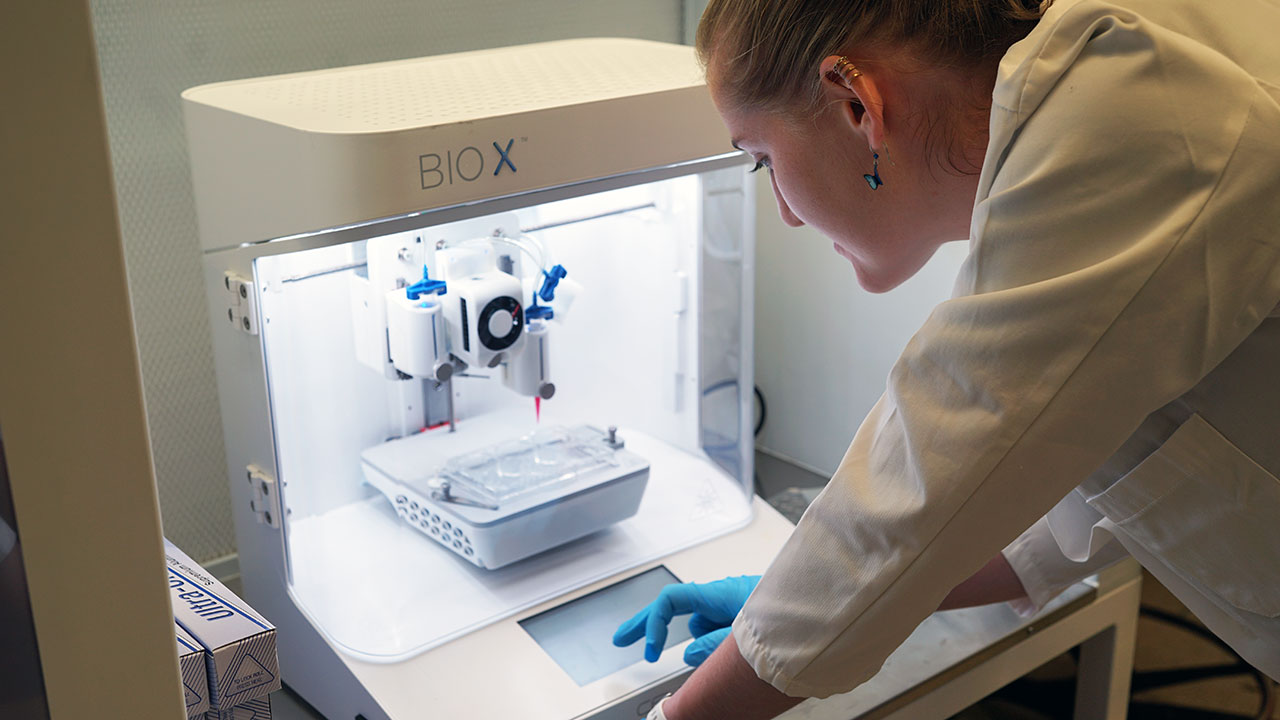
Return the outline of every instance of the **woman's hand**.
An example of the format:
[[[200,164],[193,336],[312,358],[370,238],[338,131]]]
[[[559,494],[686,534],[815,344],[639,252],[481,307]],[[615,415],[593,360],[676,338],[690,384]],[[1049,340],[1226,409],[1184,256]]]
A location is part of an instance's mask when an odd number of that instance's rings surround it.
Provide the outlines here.
[[[964,608],[1025,598],[1027,594],[1020,580],[1003,553],[998,554],[985,566],[953,589],[938,607],[938,611]]]
[[[655,600],[618,628],[613,637],[613,644],[620,647],[630,645],[642,637],[646,638],[645,659],[650,662],[657,661],[665,645],[669,624],[676,615],[692,614],[687,625],[695,639],[685,651],[684,660],[689,665],[698,666],[712,653],[731,632],[731,624],[760,579],[759,576],[737,576],[705,584],[689,583],[667,585]]]

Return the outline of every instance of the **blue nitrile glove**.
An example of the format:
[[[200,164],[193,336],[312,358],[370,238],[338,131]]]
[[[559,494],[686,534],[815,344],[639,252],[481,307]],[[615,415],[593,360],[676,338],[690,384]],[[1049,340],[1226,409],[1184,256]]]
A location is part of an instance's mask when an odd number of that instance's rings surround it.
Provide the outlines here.
[[[646,637],[645,660],[656,663],[661,653],[668,635],[668,624],[676,615],[692,613],[688,626],[695,639],[686,650],[684,657],[686,663],[697,666],[708,657],[730,632],[732,623],[759,581],[760,576],[737,576],[705,584],[691,583],[666,585],[654,601],[620,626],[613,636],[613,645],[621,647],[629,645],[642,637]]]

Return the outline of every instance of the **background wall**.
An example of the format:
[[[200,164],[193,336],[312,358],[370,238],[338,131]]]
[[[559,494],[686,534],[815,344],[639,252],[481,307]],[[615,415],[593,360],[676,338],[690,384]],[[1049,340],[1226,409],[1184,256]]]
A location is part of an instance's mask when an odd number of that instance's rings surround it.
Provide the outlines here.
[[[685,35],[686,9],[682,0],[598,0],[588,3],[557,0],[92,0],[91,7],[98,51],[146,405],[165,533],[196,559],[207,560],[233,552],[235,544],[191,189],[179,97],[183,89],[209,82],[572,37],[607,35],[680,42]]]

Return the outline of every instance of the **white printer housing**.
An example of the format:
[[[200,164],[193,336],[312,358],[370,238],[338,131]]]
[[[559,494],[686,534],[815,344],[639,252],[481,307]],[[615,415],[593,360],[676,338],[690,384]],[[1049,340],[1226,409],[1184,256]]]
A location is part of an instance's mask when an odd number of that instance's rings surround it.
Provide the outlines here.
[[[753,195],[744,154],[731,150],[690,48],[636,40],[583,39],[212,84],[183,94],[240,560],[246,596],[277,628],[282,679],[328,717],[376,719],[418,717],[630,718],[685,677],[678,648],[581,685],[568,676],[519,623],[661,565],[685,582],[763,571],[791,527],[752,494]],[[600,501],[633,504],[593,529],[557,528],[566,538],[494,570],[434,541],[395,508],[396,487],[416,471],[551,426],[616,428],[626,451],[626,483]],[[493,356],[493,368],[440,364],[448,344],[441,318],[431,303],[404,304],[397,292],[423,275],[448,274],[440,257],[464,247],[521,281],[503,283],[527,306],[538,271],[527,257],[504,257],[495,237],[527,240],[552,253],[582,290],[569,311],[530,327],[527,346],[543,354],[540,373],[518,377]],[[481,510],[455,513],[482,528],[491,518]],[[409,468],[398,478],[366,472],[372,466]],[[417,329],[393,343],[386,335],[406,323]],[[523,310],[502,315],[503,323],[522,322]]]

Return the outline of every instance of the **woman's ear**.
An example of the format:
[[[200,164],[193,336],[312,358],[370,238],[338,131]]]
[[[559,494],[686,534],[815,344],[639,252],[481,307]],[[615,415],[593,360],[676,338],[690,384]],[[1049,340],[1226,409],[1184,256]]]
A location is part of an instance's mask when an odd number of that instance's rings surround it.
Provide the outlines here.
[[[831,55],[822,61],[819,68],[822,87],[828,104],[836,106],[836,117],[849,124],[850,128],[864,135],[872,152],[884,145],[886,135],[884,114],[885,110],[882,93],[876,75],[865,73],[846,57]]]

